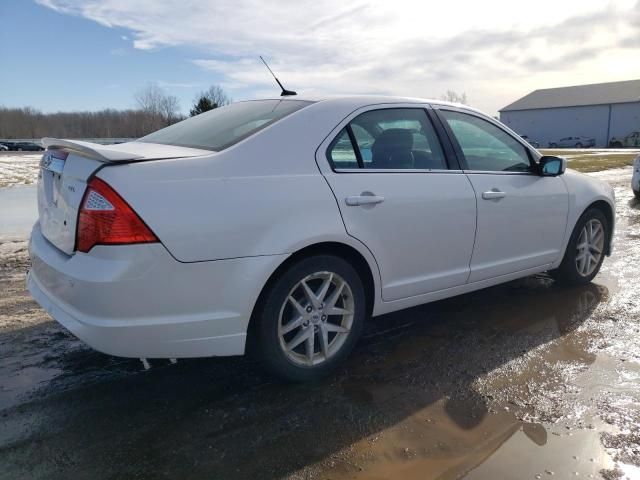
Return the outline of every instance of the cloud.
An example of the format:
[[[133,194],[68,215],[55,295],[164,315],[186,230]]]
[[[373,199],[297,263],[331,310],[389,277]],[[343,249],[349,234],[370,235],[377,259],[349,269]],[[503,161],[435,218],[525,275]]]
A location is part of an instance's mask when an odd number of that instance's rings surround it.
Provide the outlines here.
[[[164,0],[160,2],[153,0],[37,0],[42,4],[61,13],[84,17],[102,25],[127,29],[136,49],[149,50],[175,46],[190,47],[196,52],[190,60],[201,68],[218,73],[224,84],[256,94],[263,91],[275,91],[272,78],[258,59],[259,54],[264,55],[278,76],[290,88],[307,93],[384,93],[418,96],[437,96],[449,89],[465,91],[473,104],[491,113],[533,89],[562,85],[624,79],[619,76],[640,77],[640,44],[640,1],[616,0],[605,3],[598,0],[567,1],[539,0],[525,11],[519,6],[497,0],[434,2],[400,0],[359,2],[349,6],[338,0],[323,0],[290,2],[286,0]]]

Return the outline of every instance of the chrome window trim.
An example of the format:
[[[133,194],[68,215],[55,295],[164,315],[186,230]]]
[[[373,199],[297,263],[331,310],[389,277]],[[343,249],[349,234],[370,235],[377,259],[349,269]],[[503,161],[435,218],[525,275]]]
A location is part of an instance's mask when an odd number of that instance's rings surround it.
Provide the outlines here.
[[[460,174],[464,173],[463,170],[439,169],[391,169],[355,168],[351,169],[342,168],[332,170],[336,173],[448,173],[446,174],[455,173]]]
[[[461,170],[466,174],[475,174],[490,175],[488,174],[494,175],[498,174],[499,175],[522,175],[539,177],[542,175],[539,175],[534,172],[518,172],[502,171],[470,170]]]

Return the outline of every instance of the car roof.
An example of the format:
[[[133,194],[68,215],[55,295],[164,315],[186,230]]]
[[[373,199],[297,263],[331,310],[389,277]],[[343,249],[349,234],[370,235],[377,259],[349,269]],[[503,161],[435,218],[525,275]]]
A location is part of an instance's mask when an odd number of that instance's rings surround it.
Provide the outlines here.
[[[256,100],[293,100],[327,104],[346,105],[356,108],[379,104],[396,104],[419,103],[435,105],[451,106],[477,112],[486,115],[484,112],[464,104],[449,102],[442,100],[414,97],[379,95],[326,95],[322,96],[304,95],[298,95],[294,96],[278,97],[255,99]]]

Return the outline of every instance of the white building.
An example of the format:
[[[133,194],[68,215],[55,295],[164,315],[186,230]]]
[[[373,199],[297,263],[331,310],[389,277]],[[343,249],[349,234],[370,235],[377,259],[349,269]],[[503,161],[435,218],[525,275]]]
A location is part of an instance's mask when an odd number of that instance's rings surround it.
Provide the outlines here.
[[[500,120],[519,134],[528,136],[530,140],[539,142],[542,147],[546,147],[551,142],[557,142],[560,138],[574,136],[583,136],[595,138],[596,146],[605,148],[612,137],[623,137],[632,132],[640,130],[640,80],[625,81],[536,90],[500,110]]]

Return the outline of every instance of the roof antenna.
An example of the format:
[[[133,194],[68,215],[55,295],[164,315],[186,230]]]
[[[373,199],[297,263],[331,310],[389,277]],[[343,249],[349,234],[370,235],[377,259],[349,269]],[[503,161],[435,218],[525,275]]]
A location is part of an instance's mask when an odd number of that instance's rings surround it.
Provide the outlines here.
[[[292,91],[285,89],[281,83],[275,75],[267,63],[262,56],[258,56],[272,75],[277,83],[280,87],[282,89],[281,96],[294,96],[298,94],[294,91]]]

